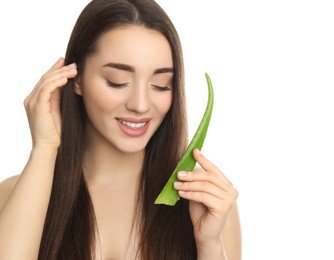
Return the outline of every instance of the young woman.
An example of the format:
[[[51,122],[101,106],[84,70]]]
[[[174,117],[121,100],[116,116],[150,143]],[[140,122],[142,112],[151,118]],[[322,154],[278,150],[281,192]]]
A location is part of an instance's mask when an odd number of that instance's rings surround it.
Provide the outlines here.
[[[191,172],[180,172],[174,185],[182,199],[175,206],[155,205],[154,202],[186,148],[188,139],[185,109],[184,77],[181,47],[176,30],[163,10],[153,0],[92,0],[79,16],[69,41],[65,59],[61,58],[45,73],[24,102],[32,135],[33,145],[30,157],[22,173],[6,180],[0,185],[0,259],[72,259],[155,259],[202,259],[206,260],[241,259],[241,243],[240,226],[236,202],[237,192],[220,170],[197,150],[193,151],[193,158],[202,166]]]

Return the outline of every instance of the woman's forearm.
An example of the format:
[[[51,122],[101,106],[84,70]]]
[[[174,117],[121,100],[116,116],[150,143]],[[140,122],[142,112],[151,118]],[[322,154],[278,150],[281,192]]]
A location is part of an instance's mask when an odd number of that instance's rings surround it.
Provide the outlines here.
[[[197,250],[197,260],[228,260],[223,244],[224,243],[218,243],[217,245],[213,245],[209,248],[210,247],[202,248],[198,247]]]
[[[53,177],[55,162],[58,150],[36,148],[31,151],[30,157],[25,167],[2,209],[0,209],[0,259],[27,259],[37,259],[42,233],[51,192]]]

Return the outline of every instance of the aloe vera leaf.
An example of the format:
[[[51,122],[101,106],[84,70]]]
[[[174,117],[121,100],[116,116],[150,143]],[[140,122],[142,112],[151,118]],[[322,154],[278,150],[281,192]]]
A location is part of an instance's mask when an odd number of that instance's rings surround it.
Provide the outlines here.
[[[177,179],[177,172],[182,171],[191,171],[194,169],[196,162],[192,156],[192,152],[195,148],[202,149],[203,145],[207,132],[211,117],[213,107],[214,95],[211,80],[207,73],[205,74],[206,78],[208,87],[208,99],[206,109],[201,121],[193,137],[184,154],[176,167],[170,177],[168,181],[154,202],[156,204],[163,204],[171,206],[174,206],[179,199],[178,191],[174,189],[173,184]]]

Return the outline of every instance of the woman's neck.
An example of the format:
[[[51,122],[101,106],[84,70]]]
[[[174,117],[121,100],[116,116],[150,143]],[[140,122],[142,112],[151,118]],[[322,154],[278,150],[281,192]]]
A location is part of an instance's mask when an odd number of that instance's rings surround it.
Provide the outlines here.
[[[138,238],[138,222],[140,208],[138,202],[138,185],[144,159],[145,151],[141,151],[134,153],[124,153],[118,149],[100,135],[94,131],[86,135],[85,151],[83,161],[84,162],[83,169],[88,189],[89,189],[95,213],[97,224],[97,238],[96,255],[108,259],[116,255],[123,255],[131,256],[136,253]],[[118,240],[118,243],[113,242]],[[134,257],[129,258],[134,260]]]
[[[86,137],[86,146],[83,161],[84,163],[83,167],[85,178],[89,185],[107,185],[110,187],[114,186],[119,188],[123,186],[123,185],[136,184],[141,173],[145,152],[144,150],[133,153],[128,153],[122,152],[101,136],[97,134],[91,134]]]

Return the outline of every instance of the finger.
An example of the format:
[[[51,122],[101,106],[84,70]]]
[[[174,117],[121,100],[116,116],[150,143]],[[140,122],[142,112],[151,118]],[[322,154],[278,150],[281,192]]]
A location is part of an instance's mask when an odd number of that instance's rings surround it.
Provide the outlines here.
[[[57,62],[52,65],[51,68],[49,68],[47,72],[44,74],[36,85],[33,91],[31,92],[34,92],[38,87],[40,82],[44,76],[49,74],[53,71],[62,67],[63,65],[64,67],[64,62],[65,62],[63,58],[61,56],[57,61]]]
[[[190,192],[188,191],[195,192],[204,192],[209,194],[219,199],[223,199],[227,192],[215,185],[209,182],[199,182],[195,181],[193,182],[174,182],[174,188],[179,191]]]
[[[200,203],[207,207],[211,212],[211,213],[218,212],[226,213],[227,212],[231,209],[231,205],[235,204],[235,199],[231,196],[228,194],[225,195],[223,199],[215,197],[210,194],[205,192],[189,191],[178,191],[179,196],[182,198],[192,201]]]
[[[31,93],[28,95],[26,99],[28,100],[30,99],[40,91],[40,89],[44,87],[49,82],[54,80],[58,77],[66,77],[66,74],[70,74],[68,75],[71,76],[71,74],[77,73],[76,70],[76,64],[71,64],[67,66],[63,66],[64,62],[65,61],[61,58],[60,58],[57,63],[56,63],[43,75],[35,86]]]
[[[210,171],[211,172],[208,172],[202,169],[203,170],[197,170],[190,172],[183,171],[179,172],[178,172],[177,176],[180,181],[187,182],[193,182],[198,181],[205,182],[209,182],[213,184],[226,191],[233,187],[232,185],[227,182],[220,176],[219,175],[221,174],[214,173]]]
[[[61,67],[64,66],[65,62],[64,58],[60,57],[54,65],[52,65],[52,67],[46,72],[49,72]]]
[[[55,80],[58,78],[67,77],[65,78],[70,78],[76,75],[77,74],[76,65],[75,63],[68,65],[49,72],[44,74],[41,78],[38,84],[38,89],[40,89],[42,88],[50,82]]]
[[[50,75],[48,75],[42,78],[38,85],[38,86],[35,91],[32,95],[32,100],[35,96],[35,99],[39,99],[41,93],[49,93],[53,92],[56,88],[64,86],[68,81],[68,79],[73,78],[77,75],[76,65],[74,64],[70,64],[72,65],[66,66],[56,71]]]
[[[51,94],[50,99],[50,105],[51,111],[59,111],[60,107],[60,101],[61,93],[60,88],[55,89]]]
[[[53,91],[58,88],[63,86],[67,84],[68,79],[66,77],[62,77],[54,80],[50,82],[45,86],[31,95],[31,96],[26,99],[25,104],[26,108],[28,106],[34,107],[38,104],[40,106],[44,106],[47,102],[51,101],[51,96]]]
[[[37,97],[36,98],[36,102],[38,102],[42,105],[48,102],[51,102],[51,99],[54,92],[55,91],[59,88],[64,86],[68,82],[68,78],[66,77],[62,77],[54,80],[45,85],[38,93]],[[54,97],[52,98],[57,98],[57,92],[56,92]]]
[[[226,182],[231,185],[233,185],[229,179],[218,169],[218,167],[205,157],[198,149],[194,149],[193,151],[193,155],[194,159],[198,162],[203,169],[209,172],[215,172]]]
[[[215,182],[203,181],[189,181],[181,182],[177,181],[175,182],[174,183],[174,188],[179,191],[185,191],[204,192],[210,194],[220,199],[224,199],[226,196],[230,196],[234,198],[236,200],[238,196],[238,192],[233,186],[227,185],[221,182],[219,183]]]

